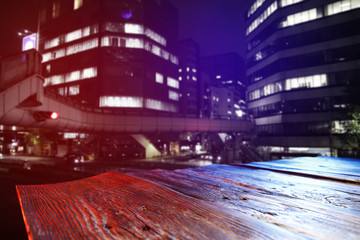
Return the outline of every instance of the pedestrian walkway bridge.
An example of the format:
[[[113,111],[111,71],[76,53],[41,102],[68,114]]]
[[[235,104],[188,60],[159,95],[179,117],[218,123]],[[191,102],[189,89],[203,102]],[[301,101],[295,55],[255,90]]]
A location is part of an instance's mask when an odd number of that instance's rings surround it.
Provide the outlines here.
[[[157,132],[180,132],[184,131],[205,132],[246,132],[251,130],[251,123],[245,120],[210,119],[200,118],[192,118],[177,116],[163,116],[138,114],[134,115],[115,114],[109,111],[98,109],[91,109],[69,103],[64,101],[57,97],[45,93],[43,83],[44,79],[38,73],[40,67],[35,64],[28,64],[36,61],[38,52],[30,51],[18,56],[18,65],[15,67],[7,67],[6,61],[1,65],[0,94],[0,124],[4,125],[17,126],[47,128],[51,128],[66,131],[110,132],[138,133]],[[55,111],[59,113],[59,118],[55,120],[36,121],[33,116],[35,111]]]

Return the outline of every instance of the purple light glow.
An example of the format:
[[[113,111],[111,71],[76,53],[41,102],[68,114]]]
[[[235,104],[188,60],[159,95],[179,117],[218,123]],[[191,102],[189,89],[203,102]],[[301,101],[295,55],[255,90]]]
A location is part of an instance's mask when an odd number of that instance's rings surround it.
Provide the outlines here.
[[[123,10],[121,13],[122,18],[127,19],[127,20],[131,18],[132,16],[132,10]]]

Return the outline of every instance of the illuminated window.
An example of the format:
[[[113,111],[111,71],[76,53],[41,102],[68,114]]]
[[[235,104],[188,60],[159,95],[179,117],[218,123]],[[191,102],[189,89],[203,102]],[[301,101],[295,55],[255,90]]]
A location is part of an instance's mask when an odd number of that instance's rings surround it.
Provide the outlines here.
[[[110,40],[109,39],[111,38],[107,37],[102,37],[101,41],[101,45],[102,47],[106,46],[110,46]]]
[[[80,71],[78,70],[79,71],[74,71],[70,73],[66,74],[65,82],[69,82],[76,81],[80,79]]]
[[[262,23],[272,14],[278,9],[278,6],[277,1],[274,1],[262,14],[253,21],[247,29],[246,31],[246,35],[248,35],[253,31]]]
[[[173,91],[170,90],[169,93],[169,99],[177,101],[179,100],[179,94],[177,92]]]
[[[255,58],[256,61],[258,61],[264,58],[263,57],[261,50],[260,52],[256,53]]]
[[[270,95],[274,93],[275,92],[274,88],[274,84],[269,84],[265,86],[264,87],[263,92],[264,90],[264,96]]]
[[[62,75],[54,75],[56,76],[52,76],[50,81],[51,83],[51,85],[55,85],[64,83],[64,76]]]
[[[81,52],[92,49],[92,48],[96,48],[98,45],[98,41],[95,37],[94,39],[88,40],[81,43],[72,45],[68,47],[67,46],[66,54],[67,56],[70,55],[80,52]]]
[[[328,16],[351,10],[353,9],[360,8],[360,0],[341,0],[343,1],[339,1],[326,5],[325,10],[325,15]]]
[[[122,32],[126,31],[124,29],[124,24],[120,23],[113,23],[107,22],[106,24],[105,22],[105,27],[104,27],[106,31],[115,32]]]
[[[250,10],[248,12],[248,17],[250,17],[263,3],[267,0],[256,0],[252,5],[250,8]]]
[[[166,50],[161,49],[161,54],[162,58],[166,59],[164,60],[169,60],[169,56],[170,56],[169,52],[165,51]]]
[[[160,35],[149,29],[146,29],[145,32],[145,36],[146,36],[158,43],[159,43],[164,46],[166,46],[166,39]]]
[[[198,81],[197,80],[196,76],[192,76],[192,80],[194,81]]]
[[[158,100],[150,99],[146,99],[146,108],[155,110],[171,112],[176,112],[177,110],[177,109],[174,105],[163,102]]]
[[[65,42],[70,42],[81,38],[82,36],[82,30],[80,29],[78,30],[76,30],[65,35]]]
[[[60,42],[60,40],[57,36],[57,38],[55,38],[49,41],[45,42],[44,47],[44,49],[47,49],[52,48],[58,46],[59,46]]]
[[[65,49],[61,49],[57,50],[53,52],[54,54],[54,58],[60,58],[65,56]]]
[[[155,45],[153,45],[152,48],[151,52],[156,55],[159,56],[161,56],[161,48]]]
[[[134,38],[127,38],[126,41],[126,47],[129,48],[144,48],[144,44],[142,39]]]
[[[144,30],[143,26],[139,24],[125,23],[124,29],[125,33],[136,34],[144,34]]]
[[[286,79],[285,84],[285,90],[288,91],[293,89],[302,88],[312,88],[323,87],[328,85],[327,75],[325,74],[317,74],[319,75],[314,75],[301,77]]]
[[[287,16],[287,19],[283,22],[282,23],[282,27],[286,27],[291,26],[302,23],[306,22],[311,21],[318,18],[317,11],[316,7],[312,9],[308,10],[294,14]]]
[[[70,85],[69,90],[68,92],[69,96],[74,96],[79,94],[80,92],[80,86],[78,85],[74,85],[76,86],[71,86]]]
[[[281,0],[281,7],[283,7],[298,3],[303,1],[305,0]]]
[[[95,67],[89,67],[91,68],[87,68],[80,70],[78,70],[67,73],[63,75],[57,75],[46,78],[45,81],[44,86],[61,84],[65,82],[70,82],[85,79],[95,77],[97,76],[97,68]]]
[[[163,84],[164,80],[164,78],[162,74],[158,73],[156,73],[155,76],[156,82],[159,83]]]
[[[89,67],[91,68],[87,68],[82,70],[82,74],[81,79],[92,78],[97,76],[97,68],[95,67]]]
[[[170,61],[174,64],[178,65],[178,58],[176,56],[172,55],[170,55]]]
[[[179,83],[176,79],[169,77],[167,77],[167,85],[171,87],[176,88],[178,89],[179,87]]]
[[[67,88],[59,88],[58,91],[59,95],[66,96],[67,96]]]
[[[54,2],[52,6],[52,18],[57,18],[60,14],[60,3],[58,2]]]
[[[260,90],[258,89],[255,90],[250,92],[249,94],[249,98],[250,102],[252,100],[259,99],[260,97]]]
[[[101,96],[100,98],[100,102],[99,106],[102,107],[115,107],[134,108],[139,108],[143,107],[143,101],[142,97],[119,96]]]
[[[83,28],[82,32],[82,36],[85,37],[90,35],[91,31],[90,26]]]
[[[79,9],[81,6],[82,8],[83,2],[83,0],[74,0],[74,10]]]

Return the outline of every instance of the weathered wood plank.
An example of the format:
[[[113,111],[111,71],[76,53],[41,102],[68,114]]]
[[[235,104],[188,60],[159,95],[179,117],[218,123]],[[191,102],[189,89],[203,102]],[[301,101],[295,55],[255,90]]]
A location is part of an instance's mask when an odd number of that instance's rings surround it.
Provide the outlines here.
[[[27,228],[29,239],[306,239],[307,237],[289,230],[260,220],[219,204],[194,198],[174,191],[160,185],[138,178],[125,175],[114,171],[89,178],[75,181],[49,185],[17,186],[17,190]]]
[[[265,162],[257,162],[246,164],[248,166],[259,167],[267,169],[278,170],[290,172],[297,173],[311,174],[315,176],[332,178],[335,180],[343,180],[360,183],[360,160],[356,159],[337,158],[325,157],[298,157],[300,158],[287,159]]]
[[[360,235],[360,185],[352,184],[302,177],[262,170],[244,168],[240,166],[218,165],[213,165],[208,167],[171,171],[160,170],[132,173],[132,175],[153,181],[193,197],[213,202],[239,211],[255,217],[259,219],[317,239],[357,239]]]

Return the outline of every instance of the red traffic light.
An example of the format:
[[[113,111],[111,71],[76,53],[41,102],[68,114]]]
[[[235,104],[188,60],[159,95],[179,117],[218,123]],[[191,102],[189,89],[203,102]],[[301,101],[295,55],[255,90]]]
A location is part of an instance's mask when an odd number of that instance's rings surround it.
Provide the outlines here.
[[[36,121],[43,121],[47,119],[55,120],[59,118],[59,113],[52,111],[38,111],[34,112],[33,116]]]
[[[52,112],[51,111],[50,118],[54,120],[58,119],[59,115],[57,112]]]

